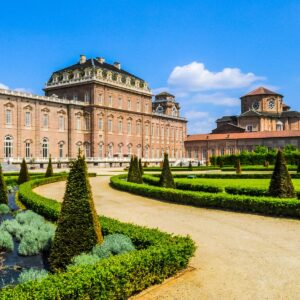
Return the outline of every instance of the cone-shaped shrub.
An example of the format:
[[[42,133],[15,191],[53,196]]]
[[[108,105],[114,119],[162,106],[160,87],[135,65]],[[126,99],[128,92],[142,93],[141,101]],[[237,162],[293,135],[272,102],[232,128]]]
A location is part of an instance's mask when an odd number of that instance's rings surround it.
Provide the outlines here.
[[[300,160],[299,158],[298,163],[297,173],[300,173]]]
[[[18,179],[18,184],[21,184],[30,180],[30,177],[28,171],[27,165],[25,159],[23,158],[21,165],[21,167]]]
[[[139,159],[138,163],[139,161],[139,166],[140,174],[143,175],[144,173],[141,159]]]
[[[133,156],[131,162],[129,170],[128,177],[127,181],[129,182],[138,183],[143,183],[142,177],[140,172],[139,163],[137,156]]]
[[[240,160],[238,159],[236,162],[236,174],[241,174],[242,173],[241,164]]]
[[[192,162],[190,160],[189,163],[188,169],[191,171],[193,170]]]
[[[45,177],[52,177],[53,175],[53,173],[52,160],[50,155],[48,164],[47,169],[45,175]]]
[[[87,169],[84,157],[79,156],[72,164],[68,178],[64,198],[52,247],[50,252],[49,261],[51,270],[55,272],[66,269],[67,265],[71,264],[72,258],[82,253],[91,251],[96,244],[101,244],[103,239],[99,222],[94,206],[90,185],[88,179]]]
[[[133,172],[132,174],[133,164],[133,156],[131,156],[129,168],[128,172],[127,179],[128,182],[132,182],[132,176]]]
[[[290,198],[295,197],[295,192],[293,184],[289,173],[287,167],[284,156],[281,150],[279,150],[277,154],[275,166],[273,174],[271,180],[269,188],[269,194],[274,197],[286,198]]]
[[[2,170],[2,167],[0,163],[0,204],[8,204],[8,200],[7,189],[6,182],[5,182]]]
[[[166,152],[164,155],[163,167],[162,170],[160,177],[159,185],[163,187],[170,188],[175,188],[175,184],[174,181],[169,165],[168,155]]]

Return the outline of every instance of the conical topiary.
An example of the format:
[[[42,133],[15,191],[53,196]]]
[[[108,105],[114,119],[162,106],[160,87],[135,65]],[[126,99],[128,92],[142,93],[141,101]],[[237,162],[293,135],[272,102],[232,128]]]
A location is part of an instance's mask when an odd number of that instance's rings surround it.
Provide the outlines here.
[[[142,163],[141,159],[139,159],[138,163],[139,161],[139,168],[141,176],[144,174]]]
[[[128,182],[139,183],[143,183],[142,177],[140,172],[138,159],[137,156],[133,156],[131,162],[130,166],[127,180]]]
[[[300,173],[300,158],[298,161],[297,173]]]
[[[2,167],[0,163],[0,204],[4,204],[8,205],[8,198],[6,182],[5,182],[2,170]]]
[[[20,185],[21,184],[30,180],[30,177],[28,171],[27,165],[25,159],[23,158],[21,165],[21,167],[17,183]]]
[[[132,182],[132,176],[133,172],[132,174],[133,162],[133,156],[131,156],[130,163],[128,171],[127,180],[128,182]]]
[[[72,258],[80,254],[89,252],[97,244],[101,244],[103,240],[99,220],[95,210],[91,188],[89,183],[85,159],[79,155],[77,159],[73,163],[72,161],[70,172],[67,181],[66,189],[58,222],[53,244],[50,251],[49,262],[51,270],[55,272],[65,269],[70,263]]]
[[[46,172],[45,175],[45,177],[52,177],[53,175],[53,173],[52,160],[50,155],[49,159]]]
[[[296,196],[294,188],[285,160],[283,153],[280,149],[277,154],[275,166],[269,188],[269,194],[274,197],[287,198],[292,198]]]
[[[192,163],[193,162],[189,161],[189,166],[188,167],[189,171],[192,171],[193,169]]]
[[[242,172],[240,160],[238,159],[236,162],[236,174],[241,174]]]
[[[159,185],[163,187],[170,188],[175,188],[175,184],[174,181],[170,168],[169,164],[168,155],[169,154],[165,153],[164,156],[163,166],[162,171],[160,176]]]

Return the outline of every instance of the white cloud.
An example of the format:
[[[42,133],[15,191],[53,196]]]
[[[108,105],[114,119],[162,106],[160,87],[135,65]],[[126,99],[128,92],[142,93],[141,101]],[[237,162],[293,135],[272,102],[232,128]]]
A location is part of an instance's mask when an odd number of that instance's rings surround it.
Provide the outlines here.
[[[186,111],[184,115],[187,118],[188,122],[188,134],[203,133],[207,133],[211,132],[212,129],[215,128],[215,123],[216,117],[210,115],[209,112],[201,111]]]
[[[227,106],[232,107],[241,105],[240,104],[240,100],[237,98],[222,94],[223,93],[203,94],[199,93],[191,96],[187,101],[188,102],[196,104],[205,104],[205,103],[213,105],[223,106]]]
[[[9,89],[8,86],[7,86],[4,84],[0,83],[0,89]]]
[[[257,76],[253,73],[242,73],[239,68],[225,68],[221,71],[217,72],[213,72],[205,68],[205,64],[195,61],[189,64],[181,66],[176,66],[171,73],[168,80],[168,84],[174,88],[183,90],[193,92],[208,90],[231,89],[242,88],[247,87],[259,80],[264,80],[264,77]]]

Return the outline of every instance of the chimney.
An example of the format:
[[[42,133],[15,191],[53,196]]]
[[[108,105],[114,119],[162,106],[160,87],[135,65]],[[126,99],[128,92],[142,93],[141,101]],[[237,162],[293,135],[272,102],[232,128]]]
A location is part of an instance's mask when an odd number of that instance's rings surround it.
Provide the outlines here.
[[[80,59],[79,63],[82,64],[86,62],[86,56],[84,55],[80,55]]]
[[[114,66],[120,70],[121,68],[121,64],[117,62],[114,62]]]
[[[99,63],[103,64],[105,61],[105,59],[101,57],[96,57],[96,59]]]

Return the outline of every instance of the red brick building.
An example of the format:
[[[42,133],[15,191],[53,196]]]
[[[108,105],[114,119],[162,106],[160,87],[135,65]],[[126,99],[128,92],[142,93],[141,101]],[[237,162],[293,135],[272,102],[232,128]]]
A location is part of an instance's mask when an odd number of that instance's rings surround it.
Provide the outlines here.
[[[122,69],[120,63],[109,64],[102,58],[88,59],[82,54],[78,63],[58,71],[53,72],[44,89],[46,96],[40,96],[8,90],[0,90],[0,139],[3,143],[3,149],[0,153],[0,159],[19,160],[24,157],[38,161],[46,161],[51,153],[53,160],[63,161],[76,156],[79,147],[84,149],[87,159],[94,162],[117,161],[126,161],[133,153],[146,160],[155,162],[160,161],[164,152],[168,152],[171,159],[176,160],[184,157],[184,141],[186,137],[186,120],[180,116],[180,107],[173,95],[166,93],[158,94],[152,102],[152,94],[146,82],[142,79]]]
[[[213,130],[211,134],[201,134],[189,135],[185,141],[185,145],[187,157],[204,162],[210,157],[214,155],[221,155],[238,153],[244,150],[252,151],[256,146],[261,145],[271,148],[281,148],[288,144],[294,145],[300,149],[300,113],[296,111],[291,111],[289,106],[283,102],[283,96],[279,94],[262,87],[261,87],[241,97],[241,114],[237,116],[225,116],[217,120],[217,128]]]

